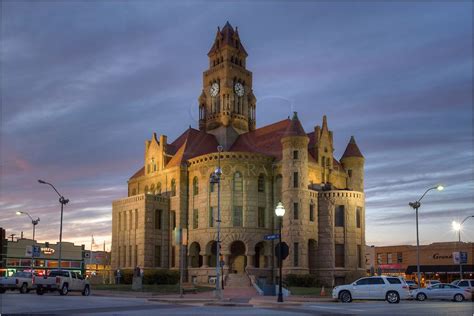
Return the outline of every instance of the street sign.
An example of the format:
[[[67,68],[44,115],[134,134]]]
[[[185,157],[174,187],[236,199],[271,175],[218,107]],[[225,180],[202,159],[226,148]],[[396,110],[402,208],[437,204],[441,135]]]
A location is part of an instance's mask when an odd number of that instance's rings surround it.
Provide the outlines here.
[[[32,253],[33,257],[40,257],[41,253],[41,247],[39,246],[33,246]]]
[[[266,235],[264,236],[264,240],[273,240],[278,239],[280,238],[280,234],[273,234],[269,235]]]
[[[289,249],[288,245],[284,242],[282,242],[282,260],[284,260],[288,257],[289,253]],[[279,260],[280,258],[280,243],[278,243],[275,247],[275,255]]]
[[[26,246],[25,253],[25,257],[32,257],[33,251],[32,246]]]
[[[468,253],[466,252],[460,252],[460,263],[463,264],[467,264],[468,258]]]

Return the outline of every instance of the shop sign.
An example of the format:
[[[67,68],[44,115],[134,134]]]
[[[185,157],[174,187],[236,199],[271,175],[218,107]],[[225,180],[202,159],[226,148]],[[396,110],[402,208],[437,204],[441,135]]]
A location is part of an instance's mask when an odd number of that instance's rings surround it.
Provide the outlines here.
[[[434,259],[449,259],[453,258],[453,257],[452,253],[451,255],[441,255],[438,253],[434,253],[432,257]]]
[[[41,252],[46,255],[51,255],[55,253],[55,250],[52,248],[47,247],[43,247],[42,249],[41,247]]]
[[[382,269],[389,270],[403,269],[402,265],[400,264],[382,264],[378,266]]]

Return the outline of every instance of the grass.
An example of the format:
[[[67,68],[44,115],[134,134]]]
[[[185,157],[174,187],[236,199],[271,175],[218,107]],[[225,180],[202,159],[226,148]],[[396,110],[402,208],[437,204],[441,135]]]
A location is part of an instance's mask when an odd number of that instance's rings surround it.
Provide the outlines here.
[[[313,296],[320,297],[321,291],[321,287],[289,287],[289,291],[290,290],[292,295],[300,295]],[[331,289],[329,288],[325,288],[326,296],[330,295]]]
[[[150,285],[144,284],[142,290],[133,292],[149,292],[163,294],[179,294],[179,284],[173,285],[163,284],[157,285],[159,284]],[[98,290],[119,291],[133,291],[131,284],[100,284],[92,286],[92,290]],[[202,292],[211,291],[215,288],[200,286],[196,286],[198,292]]]

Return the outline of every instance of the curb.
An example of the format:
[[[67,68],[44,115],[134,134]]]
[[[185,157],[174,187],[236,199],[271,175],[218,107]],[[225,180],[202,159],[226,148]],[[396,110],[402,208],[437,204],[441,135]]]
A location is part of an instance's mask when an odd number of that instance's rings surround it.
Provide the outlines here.
[[[246,303],[227,302],[211,302],[209,303],[205,303],[204,306],[215,306],[232,307],[253,307],[254,305]]]

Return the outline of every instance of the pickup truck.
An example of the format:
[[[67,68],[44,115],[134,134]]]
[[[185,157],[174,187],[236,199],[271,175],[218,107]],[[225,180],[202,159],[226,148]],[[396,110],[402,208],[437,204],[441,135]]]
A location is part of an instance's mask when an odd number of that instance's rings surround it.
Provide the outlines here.
[[[0,293],[5,293],[6,290],[19,290],[21,294],[27,293],[34,288],[33,280],[31,272],[15,272],[12,276],[8,277],[0,277]]]
[[[67,295],[71,291],[81,291],[83,296],[87,296],[90,295],[90,284],[88,280],[85,280],[83,276],[79,273],[73,271],[61,270],[52,270],[47,276],[34,278],[34,283],[36,287],[36,292],[38,295],[42,295],[46,292],[51,292],[58,291],[60,295]]]

